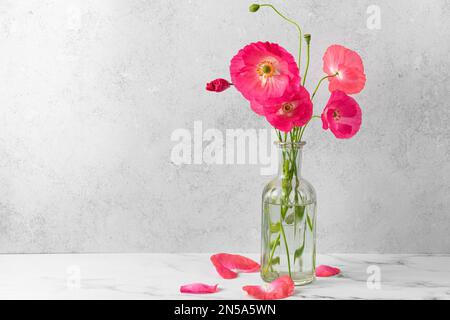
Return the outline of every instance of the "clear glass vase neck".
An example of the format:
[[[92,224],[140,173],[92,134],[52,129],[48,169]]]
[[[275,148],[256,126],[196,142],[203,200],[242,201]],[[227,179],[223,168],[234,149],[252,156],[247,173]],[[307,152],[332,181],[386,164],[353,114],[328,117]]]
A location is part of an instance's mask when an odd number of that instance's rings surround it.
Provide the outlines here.
[[[278,150],[278,177],[281,178],[296,176],[294,177],[300,178],[301,176],[302,153],[303,151],[304,142],[300,143],[276,143]]]

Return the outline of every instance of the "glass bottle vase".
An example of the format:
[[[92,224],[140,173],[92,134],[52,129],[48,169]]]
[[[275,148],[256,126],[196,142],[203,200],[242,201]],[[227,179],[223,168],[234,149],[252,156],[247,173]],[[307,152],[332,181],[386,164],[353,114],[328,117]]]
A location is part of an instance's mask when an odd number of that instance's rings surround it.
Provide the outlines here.
[[[270,282],[284,275],[290,275],[296,285],[304,285],[312,282],[315,278],[316,234],[316,194],[312,185],[301,176],[302,151],[305,142],[295,143],[290,142],[278,143],[279,168],[277,177],[269,182],[264,189],[262,197],[262,231],[261,276],[264,281]]]

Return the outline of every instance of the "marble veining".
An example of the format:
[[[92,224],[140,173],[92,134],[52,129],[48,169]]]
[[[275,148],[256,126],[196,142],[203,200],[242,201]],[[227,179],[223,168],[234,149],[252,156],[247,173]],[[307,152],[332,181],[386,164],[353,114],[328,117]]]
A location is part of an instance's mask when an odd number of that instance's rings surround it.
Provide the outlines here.
[[[43,255],[0,255],[0,299],[250,299],[241,289],[242,285],[263,283],[258,274],[241,274],[237,279],[226,280],[219,277],[209,260],[209,254],[55,254]],[[310,285],[296,288],[295,293],[290,299],[450,299],[450,255],[374,254],[332,254],[318,256],[318,264],[328,264],[341,268],[343,274],[332,278],[320,278]],[[188,295],[179,293],[179,286],[191,282],[219,283],[220,292],[209,295]],[[258,254],[250,254],[246,256],[258,259]]]

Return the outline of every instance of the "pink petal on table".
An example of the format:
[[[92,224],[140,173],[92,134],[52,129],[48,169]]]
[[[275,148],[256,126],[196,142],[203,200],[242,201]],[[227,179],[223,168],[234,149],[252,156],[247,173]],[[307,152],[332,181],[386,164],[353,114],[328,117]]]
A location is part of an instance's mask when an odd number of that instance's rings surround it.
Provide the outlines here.
[[[260,265],[254,261],[248,258],[239,255],[223,253],[212,255],[210,259],[220,276],[226,279],[232,279],[237,277],[237,272],[235,271],[246,273],[258,272],[260,268]]]
[[[339,268],[337,268],[330,266],[325,265],[321,265],[316,268],[316,276],[319,277],[328,277],[336,275],[340,273],[341,272]]]
[[[218,284],[214,285],[209,285],[201,283],[191,283],[193,284],[182,285],[180,288],[180,292],[183,293],[204,294],[210,293],[214,293],[218,291],[217,286],[218,288]]]
[[[245,291],[251,296],[258,299],[265,300],[282,299],[291,296],[294,292],[295,287],[294,283],[290,277],[286,275],[287,276],[283,276],[272,282],[266,287],[262,286],[244,286],[243,289]]]

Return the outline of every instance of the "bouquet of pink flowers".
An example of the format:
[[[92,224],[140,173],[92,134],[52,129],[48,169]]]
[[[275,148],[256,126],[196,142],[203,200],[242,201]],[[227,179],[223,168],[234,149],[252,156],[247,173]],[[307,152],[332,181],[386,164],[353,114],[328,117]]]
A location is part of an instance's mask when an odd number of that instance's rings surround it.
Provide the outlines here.
[[[315,118],[321,119],[323,128],[332,132],[337,139],[347,139],[353,137],[361,127],[362,115],[360,107],[351,94],[359,93],[365,86],[366,78],[361,57],[354,51],[340,45],[330,45],[323,56],[323,68],[324,74],[310,94],[305,85],[310,64],[310,56],[311,34],[304,34],[298,23],[282,14],[272,4],[252,4],[249,9],[252,13],[264,8],[270,8],[282,18],[297,28],[299,36],[298,62],[289,52],[276,43],[264,42],[257,42],[246,45],[231,59],[230,70],[231,82],[221,78],[207,84],[206,89],[210,91],[221,92],[233,86],[248,100],[250,107],[257,115],[262,116],[275,128],[281,153],[279,175],[266,186],[263,193],[263,199],[261,276],[267,282],[288,274],[296,284],[305,284],[314,280],[315,270],[315,235],[316,197],[314,189],[310,183],[301,177],[300,172],[301,150],[304,143],[302,139],[309,122]],[[313,100],[319,88],[324,81],[328,81],[330,97],[321,114],[313,115]],[[306,59],[304,68],[301,68],[303,41],[306,46]]]
[[[292,55],[277,43],[259,42],[248,44],[243,48],[232,58],[230,66],[231,82],[224,79],[217,79],[207,84],[206,89],[210,91],[221,92],[227,89],[232,85],[249,101],[251,109],[257,114],[265,117],[270,124],[276,129],[279,139],[285,142],[289,138],[291,142],[300,142],[308,123],[314,118],[321,118],[324,130],[330,129],[338,139],[347,139],[352,137],[360,130],[362,115],[358,103],[348,95],[359,93],[364,87],[366,79],[361,57],[354,51],[340,45],[331,45],[326,51],[323,57],[323,70],[325,74],[320,80],[311,95],[304,85],[307,78],[310,60],[310,54],[311,34],[305,34],[302,38],[302,30],[297,23],[281,14],[276,8],[269,4],[252,4],[248,10],[255,12],[264,7],[269,7],[284,19],[295,26],[299,33],[299,47],[297,64]],[[330,98],[321,115],[313,115],[313,99],[321,84],[326,79],[329,83]],[[306,44],[306,64],[302,77],[300,72],[303,39]]]

